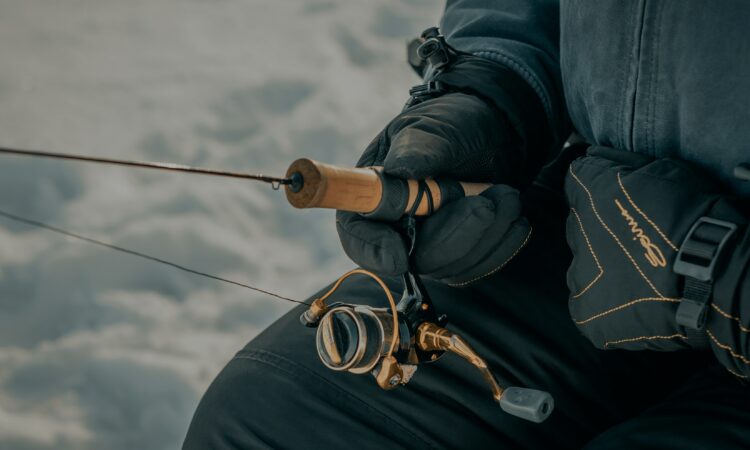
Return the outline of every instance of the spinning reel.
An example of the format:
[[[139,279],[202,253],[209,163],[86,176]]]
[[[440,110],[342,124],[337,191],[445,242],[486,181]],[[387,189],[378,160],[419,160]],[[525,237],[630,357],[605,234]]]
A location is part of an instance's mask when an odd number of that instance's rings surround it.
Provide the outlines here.
[[[371,374],[382,389],[389,390],[409,382],[420,364],[436,361],[447,352],[451,352],[465,359],[479,370],[490,387],[494,398],[505,412],[526,420],[539,423],[545,420],[553,410],[554,402],[551,394],[539,390],[517,387],[502,388],[490,370],[485,360],[459,335],[444,328],[447,321],[445,316],[438,316],[418,276],[408,273],[403,276],[404,291],[398,305],[384,281],[373,273],[362,269],[355,269],[345,274],[322,296],[314,300],[310,307],[299,317],[303,325],[310,327],[317,327],[316,344],[318,355],[325,366],[336,371],[347,371],[354,374]],[[344,280],[355,274],[366,275],[379,284],[388,300],[389,307],[381,308],[337,302],[329,305],[325,302],[339,287]]]

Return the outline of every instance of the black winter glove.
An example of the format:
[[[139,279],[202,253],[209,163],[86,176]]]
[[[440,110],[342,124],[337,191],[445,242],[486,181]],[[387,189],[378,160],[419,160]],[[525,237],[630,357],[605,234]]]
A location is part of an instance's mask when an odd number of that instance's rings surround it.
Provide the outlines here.
[[[567,226],[567,238],[574,255],[568,276],[570,314],[581,332],[598,348],[671,350],[706,347],[709,342],[722,363],[736,373],[747,368],[748,337],[738,342],[729,332],[731,327],[738,328],[736,313],[742,309],[737,291],[746,283],[748,261],[747,210],[723,194],[720,186],[692,165],[672,159],[654,159],[644,155],[602,148],[591,148],[587,156],[574,161],[567,176],[565,189],[571,210]],[[693,225],[703,217],[734,223],[737,227],[717,261],[712,301],[707,308],[707,322],[702,330],[680,324],[676,318],[687,289],[693,289],[689,296],[699,293],[687,278],[674,272],[676,261],[686,261],[695,267],[706,267],[715,252],[716,245],[729,230],[723,226],[704,221],[679,259],[678,252]],[[746,296],[744,310],[750,307]]]
[[[386,174],[406,179],[447,178],[455,180],[500,183],[478,196],[465,198],[445,205],[432,216],[419,222],[413,260],[415,272],[455,285],[467,284],[500,269],[523,245],[531,234],[529,224],[521,215],[521,206],[518,191],[507,184],[520,186],[529,181],[544,157],[530,154],[528,133],[513,126],[513,121],[493,100],[519,101],[519,87],[512,95],[503,93],[498,85],[485,85],[498,91],[486,95],[478,94],[465,86],[469,81],[494,79],[499,84],[504,76],[518,84],[517,76],[500,65],[478,58],[463,56],[451,71],[438,76],[438,80],[458,78],[461,86],[447,85],[449,92],[410,107],[395,118],[369,145],[360,159],[358,166],[382,166]],[[357,214],[337,211],[337,228],[344,249],[351,259],[364,268],[391,275],[403,273],[409,268],[408,250],[403,236],[392,224],[371,220]],[[533,91],[525,87],[530,96],[526,102],[538,102]],[[517,111],[530,110],[528,104]]]

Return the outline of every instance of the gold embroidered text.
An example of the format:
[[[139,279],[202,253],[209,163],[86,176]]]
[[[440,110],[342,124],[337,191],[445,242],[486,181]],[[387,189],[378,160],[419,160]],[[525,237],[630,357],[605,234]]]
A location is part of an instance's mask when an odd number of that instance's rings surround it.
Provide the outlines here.
[[[628,224],[633,235],[633,240],[638,240],[640,244],[645,250],[644,254],[648,262],[654,267],[666,267],[666,259],[663,253],[659,247],[653,243],[626,208],[622,205],[618,199],[613,200],[620,210],[621,214],[625,219]]]

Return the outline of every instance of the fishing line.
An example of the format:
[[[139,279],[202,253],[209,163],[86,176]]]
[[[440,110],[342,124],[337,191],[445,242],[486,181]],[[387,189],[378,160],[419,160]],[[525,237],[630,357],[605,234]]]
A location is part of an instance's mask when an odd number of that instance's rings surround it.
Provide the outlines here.
[[[186,267],[179,264],[133,250],[114,245],[103,241],[81,235],[38,221],[26,218],[1,210],[0,211],[0,216],[4,217],[11,220],[47,230],[79,240],[128,254],[175,268],[185,272],[219,281],[249,289],[278,299],[303,305],[309,306],[310,304],[305,302],[293,299],[258,288],[251,285],[210,274]]]

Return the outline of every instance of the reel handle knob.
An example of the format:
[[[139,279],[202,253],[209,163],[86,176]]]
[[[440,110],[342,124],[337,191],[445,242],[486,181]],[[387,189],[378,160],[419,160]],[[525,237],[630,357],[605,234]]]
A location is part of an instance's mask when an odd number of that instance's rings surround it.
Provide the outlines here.
[[[417,180],[404,180],[383,174],[378,168],[369,167],[359,168],[347,168],[330,165],[303,158],[293,162],[287,171],[287,177],[293,181],[285,186],[286,197],[291,205],[297,208],[328,208],[358,213],[382,220],[396,220],[411,210],[416,200],[419,187]],[[474,183],[425,179],[432,201],[432,210],[436,211],[442,204],[467,196],[478,195],[492,185],[488,183]],[[416,210],[416,215],[421,216],[428,215],[430,210],[428,196],[424,194]]]
[[[516,387],[509,387],[504,390],[499,403],[501,408],[507,413],[528,421],[540,423],[547,419],[554,409],[554,398],[547,392],[535,389]]]

